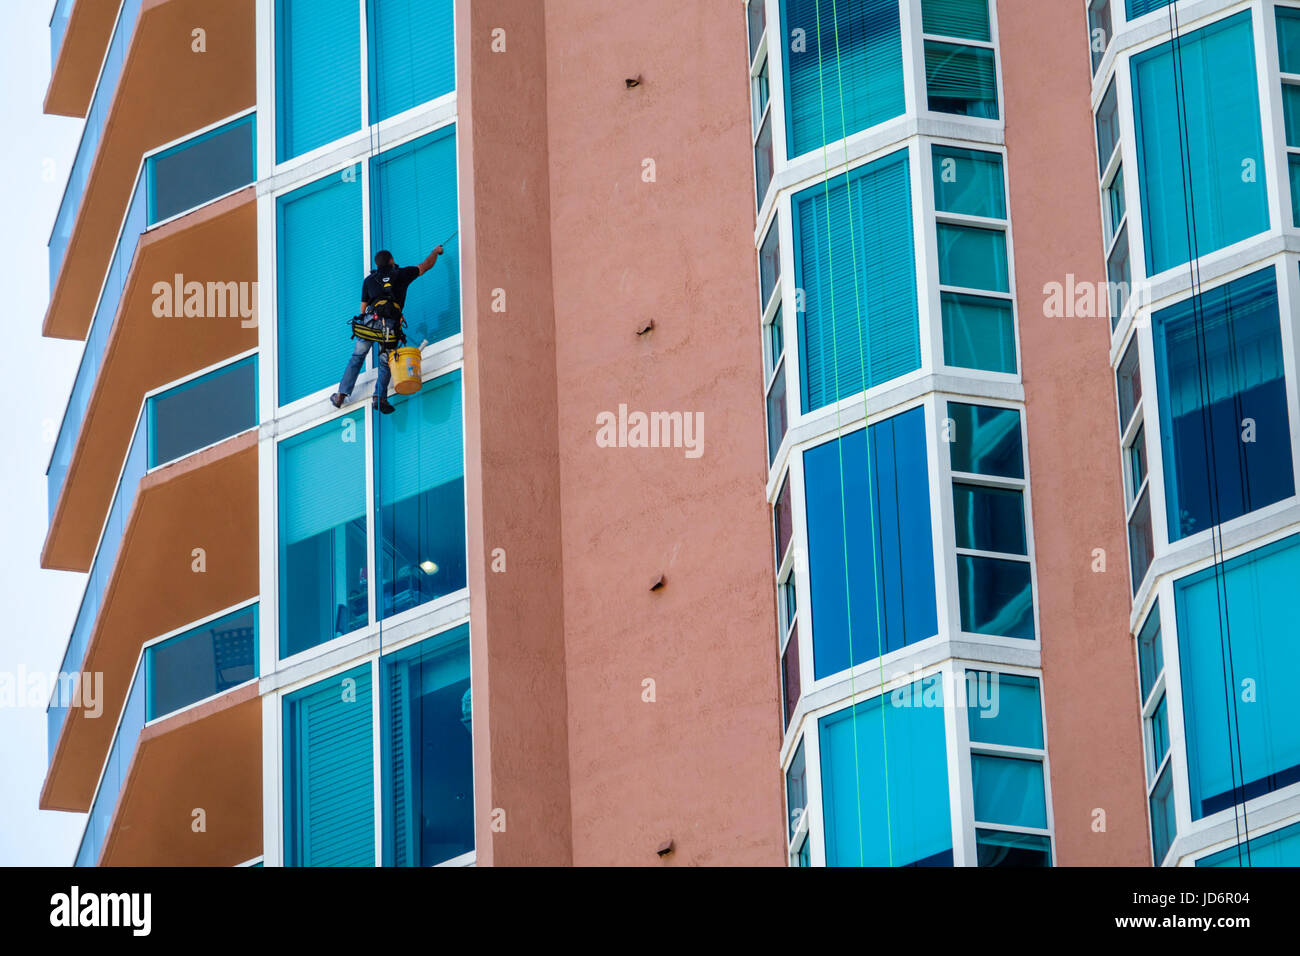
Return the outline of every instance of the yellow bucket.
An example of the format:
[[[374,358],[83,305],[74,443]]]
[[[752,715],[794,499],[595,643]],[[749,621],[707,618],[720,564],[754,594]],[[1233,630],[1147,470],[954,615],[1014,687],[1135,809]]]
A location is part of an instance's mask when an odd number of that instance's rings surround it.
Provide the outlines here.
[[[405,395],[415,394],[420,390],[422,382],[421,375],[421,350],[412,346],[394,350],[390,355],[389,361],[394,389],[398,394]]]

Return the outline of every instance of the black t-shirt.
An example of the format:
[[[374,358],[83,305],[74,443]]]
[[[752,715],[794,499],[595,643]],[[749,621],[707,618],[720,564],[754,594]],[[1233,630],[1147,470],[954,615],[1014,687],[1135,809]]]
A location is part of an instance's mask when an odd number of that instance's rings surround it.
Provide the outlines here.
[[[399,309],[404,307],[407,291],[411,283],[421,276],[419,267],[409,266],[384,271],[376,270],[364,279],[361,300],[373,305],[377,301],[385,299],[393,301]],[[385,282],[390,286],[385,289]]]

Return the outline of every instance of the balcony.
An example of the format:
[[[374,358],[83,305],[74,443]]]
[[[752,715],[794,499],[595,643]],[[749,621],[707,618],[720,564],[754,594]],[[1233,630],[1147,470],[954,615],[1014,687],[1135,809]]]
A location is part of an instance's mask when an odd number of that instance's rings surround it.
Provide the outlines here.
[[[69,687],[60,686],[46,711],[51,762],[41,800],[43,808],[83,811],[91,804],[97,770],[111,744],[112,718],[122,710],[139,648],[147,639],[256,594],[258,585],[256,443],[255,358],[248,357],[147,397],[141,408],[61,667],[61,674],[99,674],[99,714],[80,708]]]
[[[110,259],[142,155],[255,105],[255,32],[253,0],[231,0],[216,5],[205,0],[124,0],[103,63],[50,241],[51,301],[43,332],[52,337],[83,338]],[[74,5],[60,57],[66,57],[85,0]]]
[[[56,517],[67,477],[81,450],[82,428],[91,411],[116,402],[119,415],[111,415],[107,433],[92,436],[90,453],[99,473],[110,471],[93,446],[100,445],[109,462],[121,461],[129,424],[124,415],[137,408],[143,391],[175,379],[256,344],[256,332],[242,316],[243,305],[255,305],[255,216],[252,190],[230,195],[253,180],[253,115],[245,116],[144,159],[99,299],[46,475],[51,529],[45,566],[84,571],[89,559],[90,536],[100,525],[111,487],[102,478],[72,500],[70,513],[81,534],[75,543],[60,552]],[[173,279],[176,274],[198,278],[220,279],[211,315],[198,320],[178,317],[165,332],[169,348],[160,350],[153,278]],[[231,296],[228,281],[237,281]],[[101,379],[114,380],[110,388]]]
[[[125,706],[101,774],[76,859],[76,865],[233,865],[261,854],[261,726],[257,683],[257,604],[252,604],[175,635],[155,640],[141,650]],[[194,807],[204,809],[204,831],[196,833],[191,827]]]
[[[100,71],[100,67],[116,21],[120,4],[111,0],[57,0],[50,22],[51,62],[51,78],[43,110],[49,114],[85,117]]]

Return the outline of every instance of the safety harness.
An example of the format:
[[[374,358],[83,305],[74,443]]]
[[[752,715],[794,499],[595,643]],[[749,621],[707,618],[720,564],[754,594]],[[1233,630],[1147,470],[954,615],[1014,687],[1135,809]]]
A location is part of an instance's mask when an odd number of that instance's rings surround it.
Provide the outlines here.
[[[406,341],[405,328],[406,322],[399,306],[390,298],[383,298],[370,303],[362,315],[354,317],[351,321],[353,337],[379,344],[383,350],[387,350]],[[381,276],[384,291],[391,293],[391,276]]]

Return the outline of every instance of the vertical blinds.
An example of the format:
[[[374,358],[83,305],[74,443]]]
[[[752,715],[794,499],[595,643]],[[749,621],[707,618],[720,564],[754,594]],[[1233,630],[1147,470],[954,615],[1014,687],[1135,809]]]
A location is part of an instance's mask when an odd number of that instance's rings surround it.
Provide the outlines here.
[[[368,0],[369,15],[368,36],[369,46],[371,122],[378,122],[450,92],[455,88],[454,0]]]
[[[276,70],[277,162],[284,162],[361,128],[360,10],[356,0],[278,0],[276,11]]]
[[[366,664],[285,698],[285,769],[286,863],[301,866],[372,866],[374,862],[374,810],[370,664]]]
[[[456,127],[450,126],[384,153],[372,162],[371,203],[372,248],[390,250],[401,265],[417,264],[438,244],[448,239],[458,228],[456,142]],[[434,268],[410,287],[404,312],[410,344],[417,345],[423,340],[435,342],[460,332],[459,242],[454,241],[445,244],[445,252]]]
[[[365,479],[365,434],[362,412],[357,412],[323,424],[281,443],[279,447],[279,492],[281,535],[281,546],[298,542],[366,516]]]
[[[794,223],[796,284],[804,293],[804,311],[799,314],[801,344],[802,410],[806,413],[921,367],[908,157],[904,150],[830,180],[829,188],[820,184],[794,195],[792,205]],[[864,359],[870,370],[864,377]]]
[[[364,265],[360,171],[354,168],[351,181],[336,173],[280,197],[277,204],[277,250],[278,268],[277,301],[279,361],[279,404],[283,406],[336,382],[342,373],[350,344],[346,337],[347,321],[359,304]]]
[[[781,0],[781,14],[787,66],[785,87],[788,153],[794,158],[905,112],[899,0]],[[841,119],[841,91],[843,98],[843,115]],[[836,38],[838,24],[838,58]]]
[[[1247,10],[1182,37],[1179,44],[1178,77],[1186,103],[1182,109],[1179,86],[1175,83],[1175,46],[1169,42],[1132,58],[1132,69],[1139,176],[1141,189],[1147,275],[1153,275],[1190,262],[1187,209],[1192,209],[1196,253],[1202,256],[1269,229],[1269,213],[1251,15]],[[1180,135],[1186,144],[1186,156],[1181,156]]]

